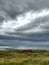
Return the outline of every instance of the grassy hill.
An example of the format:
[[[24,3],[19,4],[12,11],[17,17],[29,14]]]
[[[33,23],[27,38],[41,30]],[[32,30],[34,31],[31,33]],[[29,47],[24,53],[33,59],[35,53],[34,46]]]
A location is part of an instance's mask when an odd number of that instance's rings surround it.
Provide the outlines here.
[[[0,50],[0,65],[49,65],[49,51],[41,50],[32,50],[32,53],[23,53],[23,51],[21,50]]]

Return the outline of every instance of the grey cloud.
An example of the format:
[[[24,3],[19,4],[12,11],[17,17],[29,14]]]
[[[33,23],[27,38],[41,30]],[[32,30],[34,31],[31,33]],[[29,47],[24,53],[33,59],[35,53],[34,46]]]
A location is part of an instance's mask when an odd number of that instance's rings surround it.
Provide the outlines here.
[[[27,46],[25,45],[30,45],[30,42],[26,41],[14,40],[0,40],[0,46],[16,46],[14,45],[19,46],[24,46],[22,45]],[[11,41],[12,41],[12,42],[11,43]]]
[[[43,49],[48,50],[49,48],[49,41],[45,42],[37,42],[25,41],[15,40],[17,41],[13,40],[0,40],[0,47],[1,45],[0,49],[8,49],[8,46],[10,50],[10,48],[13,49],[15,48],[20,49]]]
[[[7,32],[7,34],[11,35],[11,36],[9,36],[7,35],[7,36],[6,35],[0,35],[0,40],[2,40],[2,41],[0,41],[0,45],[3,46],[5,45],[6,46],[6,45],[10,45],[11,47],[12,45],[16,45],[18,47],[18,46],[30,46],[30,47],[33,46],[33,41],[34,41],[34,43],[42,42],[40,44],[43,42],[44,44],[46,41],[49,41],[49,26],[46,26],[45,27],[44,26],[40,28],[46,29],[46,32],[43,32],[43,33],[37,33],[36,34],[35,33],[33,34],[32,32],[31,34],[23,34],[22,31],[28,30],[38,26],[40,23],[44,23],[46,22],[49,21],[49,16],[46,16],[44,18],[38,18],[34,21],[34,23],[29,23],[29,24],[27,24],[27,26],[25,25],[21,27],[19,29],[17,29],[18,32],[15,33],[9,33]],[[24,13],[25,12],[31,10],[37,11],[41,9],[45,9],[45,8],[48,8],[49,9],[49,0],[0,0],[0,24],[2,22],[2,20],[6,20],[7,19],[8,20],[8,19],[15,19],[15,17],[17,17],[17,15]],[[20,37],[12,37],[12,35],[19,35]],[[20,41],[22,42],[20,43]],[[24,41],[26,41],[25,43]],[[28,45],[27,43],[29,43]],[[48,45],[47,47],[49,47]],[[3,40],[5,40],[3,41]],[[13,41],[13,40],[15,40]],[[29,41],[27,42],[27,41]],[[35,45],[37,45],[35,44]],[[25,27],[25,28],[24,28]],[[18,41],[17,40],[18,40]],[[26,43],[26,44],[25,44]],[[32,43],[32,44],[31,44]]]
[[[49,8],[49,0],[36,0],[38,1],[34,0],[0,0],[0,10],[4,12],[5,15],[5,13],[10,17],[15,18],[15,16],[20,14],[26,11],[33,9],[33,10],[37,10],[45,8]]]
[[[39,42],[45,41],[49,41],[49,33],[44,33],[46,34],[43,33],[41,34],[34,34],[26,36],[24,34],[22,37],[20,33],[19,35],[21,36],[19,37],[5,36],[6,35],[2,36],[4,35],[0,35],[0,39],[3,40],[15,40],[28,41],[32,41],[36,42],[41,41]]]

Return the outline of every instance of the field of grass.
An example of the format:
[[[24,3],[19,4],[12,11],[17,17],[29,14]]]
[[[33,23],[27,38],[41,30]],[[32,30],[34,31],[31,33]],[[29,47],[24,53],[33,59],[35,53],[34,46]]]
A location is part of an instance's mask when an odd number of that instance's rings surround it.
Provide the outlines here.
[[[44,51],[40,50],[33,50],[32,53],[23,53],[22,50],[0,50],[0,65],[49,65],[49,51],[45,51],[43,50]]]

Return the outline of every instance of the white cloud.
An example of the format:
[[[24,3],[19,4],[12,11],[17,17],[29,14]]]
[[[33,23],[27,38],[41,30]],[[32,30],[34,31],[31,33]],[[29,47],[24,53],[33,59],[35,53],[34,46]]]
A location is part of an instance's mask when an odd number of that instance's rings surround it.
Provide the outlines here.
[[[36,12],[32,10],[32,11],[27,12],[16,17],[15,20],[11,20],[7,19],[9,20],[4,20],[0,25],[0,34],[14,33],[17,33],[18,31],[19,28],[21,31],[21,28],[26,28],[28,26],[29,29],[28,23],[30,26],[30,23],[35,24],[36,24],[35,21],[36,20],[40,18],[42,19],[47,16],[49,17],[49,9],[44,9],[42,10],[36,11]],[[35,33],[44,32],[48,30],[44,27],[49,26],[49,21],[47,21],[43,23],[44,22],[42,22],[36,26],[32,27],[31,29],[25,30],[25,29],[20,32],[24,33]],[[40,21],[39,20],[39,22],[40,22]]]

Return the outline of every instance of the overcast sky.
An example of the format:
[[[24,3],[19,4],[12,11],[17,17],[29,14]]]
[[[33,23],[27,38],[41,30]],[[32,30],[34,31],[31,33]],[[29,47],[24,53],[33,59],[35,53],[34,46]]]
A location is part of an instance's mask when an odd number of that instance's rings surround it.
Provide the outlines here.
[[[43,45],[44,49],[46,47],[47,49],[47,45],[49,48],[49,0],[0,0],[0,46],[16,46],[18,49],[18,47],[21,48],[25,47],[23,48],[29,47],[33,48],[34,46],[36,49],[37,46],[42,47]]]

